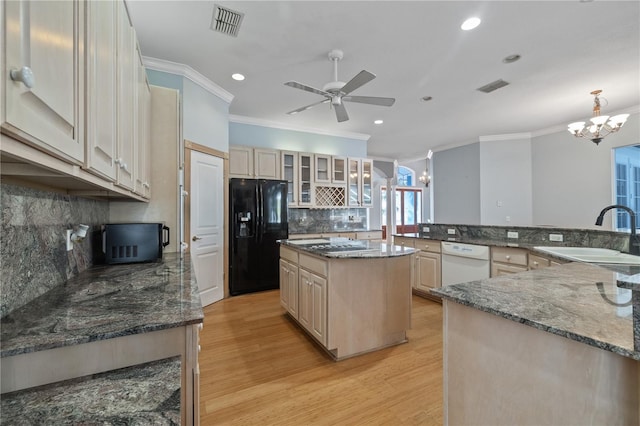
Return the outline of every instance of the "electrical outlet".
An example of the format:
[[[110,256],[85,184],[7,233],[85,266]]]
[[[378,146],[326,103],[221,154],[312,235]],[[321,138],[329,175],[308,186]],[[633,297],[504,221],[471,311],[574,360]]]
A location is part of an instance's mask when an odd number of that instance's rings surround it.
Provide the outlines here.
[[[516,239],[517,239],[519,235],[518,232],[514,231],[508,231],[507,236],[507,238]]]
[[[73,230],[71,229],[67,229],[66,232],[66,250],[69,251],[73,250],[73,244],[71,238],[71,237]]]
[[[428,233],[430,232],[430,228],[426,226],[424,226],[422,230],[424,231],[422,232]]]
[[[563,242],[563,235],[561,234],[549,234],[549,241],[559,242]]]
[[[450,227],[447,231],[448,234],[451,235],[455,235],[456,233],[455,229],[451,228]]]

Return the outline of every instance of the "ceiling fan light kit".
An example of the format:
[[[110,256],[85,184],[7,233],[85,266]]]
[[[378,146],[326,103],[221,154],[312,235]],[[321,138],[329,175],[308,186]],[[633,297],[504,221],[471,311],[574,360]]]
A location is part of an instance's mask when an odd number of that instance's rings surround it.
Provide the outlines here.
[[[329,52],[328,56],[329,60],[333,62],[333,80],[324,85],[322,89],[318,89],[295,81],[291,81],[284,83],[287,86],[324,96],[325,99],[296,109],[286,113],[292,115],[309,109],[317,105],[324,103],[329,103],[335,111],[336,117],[338,122],[348,121],[349,117],[343,102],[352,102],[383,106],[391,106],[396,102],[394,98],[377,97],[367,96],[351,96],[349,94],[370,81],[376,78],[375,74],[365,70],[360,71],[358,74],[346,83],[338,80],[338,63],[343,57],[343,51],[335,49]]]

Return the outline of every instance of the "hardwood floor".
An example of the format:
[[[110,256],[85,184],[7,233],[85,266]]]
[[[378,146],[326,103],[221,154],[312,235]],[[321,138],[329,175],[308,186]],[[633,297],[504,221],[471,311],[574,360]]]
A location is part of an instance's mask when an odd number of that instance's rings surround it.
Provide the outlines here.
[[[279,290],[274,290],[229,298],[206,307],[204,325],[201,335],[200,372],[201,425],[238,424],[243,425],[442,425],[442,308],[440,304],[413,295],[412,328],[408,334],[408,343],[337,362],[332,360],[286,316],[279,304]]]

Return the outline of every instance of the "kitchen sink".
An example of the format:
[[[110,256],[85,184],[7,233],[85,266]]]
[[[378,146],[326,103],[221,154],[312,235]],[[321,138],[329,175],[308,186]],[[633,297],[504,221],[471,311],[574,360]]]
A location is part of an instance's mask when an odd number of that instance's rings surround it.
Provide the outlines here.
[[[616,250],[601,248],[579,247],[562,247],[536,246],[534,249],[557,256],[561,258],[576,261],[590,263],[616,264],[633,265],[640,265],[640,256],[630,255],[632,254],[622,253]]]

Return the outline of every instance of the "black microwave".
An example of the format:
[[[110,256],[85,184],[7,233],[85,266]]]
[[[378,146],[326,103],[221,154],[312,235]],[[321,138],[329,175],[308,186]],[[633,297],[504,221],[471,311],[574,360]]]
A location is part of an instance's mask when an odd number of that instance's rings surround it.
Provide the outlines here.
[[[163,248],[167,246],[170,242],[170,228],[161,223],[113,223],[103,225],[102,230],[102,248],[105,258],[105,263],[110,264],[134,263],[143,262],[151,262],[162,258]]]

